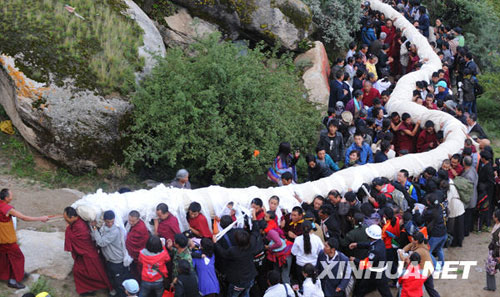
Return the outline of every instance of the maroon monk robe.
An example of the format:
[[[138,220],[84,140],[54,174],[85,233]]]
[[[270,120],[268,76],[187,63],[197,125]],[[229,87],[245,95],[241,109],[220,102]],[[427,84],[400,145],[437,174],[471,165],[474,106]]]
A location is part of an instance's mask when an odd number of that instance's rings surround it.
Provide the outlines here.
[[[135,262],[137,262],[139,256],[139,252],[144,249],[149,238],[149,234],[147,228],[145,224],[141,219],[135,226],[131,227],[129,232],[128,232],[125,244],[128,252]]]
[[[24,256],[16,242],[15,231],[13,225],[12,218],[10,215],[6,215],[13,207],[3,201],[0,201],[0,226],[2,234],[0,237],[0,279],[5,280],[14,279],[18,282],[22,281],[24,277]],[[11,237],[11,240],[7,239]]]
[[[79,218],[72,224],[67,226],[65,234],[65,251],[70,251],[74,260],[73,274],[77,293],[80,294],[94,291],[102,289],[112,289],[105,271],[104,266],[100,258],[96,247],[92,241],[88,225],[82,220]]]
[[[169,214],[167,218],[165,220],[161,220],[159,223],[158,228],[158,236],[168,239],[174,240],[175,235],[181,233],[180,230],[178,220],[174,215],[170,214]]]
[[[189,218],[188,222],[190,226],[191,227],[195,229],[199,232],[201,237],[208,238],[212,238],[212,234],[209,228],[207,219],[204,215],[200,213],[196,218]]]

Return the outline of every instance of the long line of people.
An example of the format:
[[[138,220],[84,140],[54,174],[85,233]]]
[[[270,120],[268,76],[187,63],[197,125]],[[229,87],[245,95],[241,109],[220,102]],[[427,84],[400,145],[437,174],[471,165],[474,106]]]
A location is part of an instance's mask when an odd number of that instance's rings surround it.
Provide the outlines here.
[[[177,296],[295,296],[295,291],[301,296],[347,296],[351,292],[356,296],[363,296],[376,288],[382,296],[393,296],[390,288],[399,283],[402,296],[421,296],[423,284],[430,296],[439,296],[430,273],[420,278],[400,277],[396,274],[398,258],[407,262],[407,269],[418,273],[426,265],[438,270],[444,265],[444,247],[461,247],[465,236],[473,230],[481,231],[483,226],[492,226],[487,211],[494,211],[496,201],[488,198],[494,190],[494,172],[490,146],[482,145],[478,158],[474,160],[470,140],[467,140],[461,153],[450,156],[438,170],[428,167],[420,176],[410,177],[407,170],[402,169],[393,181],[383,178],[376,178],[359,189],[342,194],[335,190],[314,198],[310,204],[297,195],[297,205],[289,213],[279,206],[279,197],[271,196],[266,203],[260,198],[252,199],[250,206],[252,210],[241,227],[231,227],[237,219],[234,202],[227,203],[227,213],[214,219],[222,228],[230,230],[219,238],[214,236],[198,202],[192,202],[185,217],[191,226],[181,234],[178,221],[163,202],[157,206],[157,218],[151,221],[151,233],[137,211],[130,211],[127,226],[128,232],[124,243],[119,229],[114,223],[113,211],[104,212],[104,225],[98,230],[95,223],[90,223],[91,231],[71,207],[65,208],[65,218],[69,224],[66,236],[66,249],[72,252],[75,262],[74,274],[77,291],[82,294],[102,288],[115,289],[117,296],[126,296],[121,284],[130,277],[140,280],[140,296],[172,294]],[[390,271],[394,277],[354,279],[351,272],[350,260],[359,268],[377,272],[376,268]],[[498,238],[500,210],[493,215],[496,238]],[[106,265],[100,263],[92,238],[101,249]],[[490,260],[495,260],[496,242],[492,241]],[[124,265],[127,253],[132,259],[131,270]],[[489,290],[495,283],[490,272],[488,276]],[[89,265],[94,273],[88,274]]]

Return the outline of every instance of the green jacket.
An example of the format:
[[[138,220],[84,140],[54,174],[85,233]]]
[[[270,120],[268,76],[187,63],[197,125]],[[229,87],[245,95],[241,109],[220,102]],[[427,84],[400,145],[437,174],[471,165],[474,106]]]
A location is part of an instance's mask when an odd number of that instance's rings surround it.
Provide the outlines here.
[[[353,250],[348,249],[350,244],[354,242],[360,243],[358,242],[369,242],[369,239],[365,231],[367,227],[364,225],[360,227],[357,226],[346,234],[345,238],[342,238],[340,243],[341,245],[341,250],[348,256],[353,256],[356,258],[361,260],[366,258],[368,255],[368,249],[357,248]]]

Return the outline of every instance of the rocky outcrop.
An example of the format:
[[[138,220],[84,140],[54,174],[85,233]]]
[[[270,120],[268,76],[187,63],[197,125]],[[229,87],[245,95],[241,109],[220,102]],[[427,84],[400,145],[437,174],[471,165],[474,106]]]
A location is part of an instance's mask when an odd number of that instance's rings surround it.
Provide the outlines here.
[[[76,89],[70,80],[66,80],[63,87],[53,84],[45,85],[32,80],[16,68],[14,59],[22,59],[22,55],[18,55],[14,58],[2,55],[0,62],[4,66],[0,68],[0,103],[23,138],[32,146],[45,156],[67,166],[74,172],[85,172],[100,167],[107,167],[112,160],[121,155],[122,145],[122,132],[127,123],[127,119],[132,107],[128,100],[116,94],[112,94],[105,97],[97,95],[91,90]],[[139,48],[139,55],[145,59],[143,71],[136,73],[136,81],[140,80],[143,76],[150,73],[155,63],[154,56],[159,55],[163,56],[166,51],[160,34],[153,23],[135,3],[127,0],[129,7],[128,13],[138,24],[144,32],[143,39],[144,45]]]
[[[192,17],[185,8],[181,8],[177,14],[164,18],[168,27],[160,27],[160,32],[165,43],[169,46],[180,46],[184,48],[198,40],[212,33],[219,31],[217,26],[197,17]]]
[[[142,72],[135,73],[137,80],[141,79],[145,75],[150,73],[155,64],[154,55],[158,55],[164,56],[166,52],[165,46],[163,42],[160,34],[154,23],[149,18],[140,8],[136,3],[131,0],[125,0],[125,2],[129,8],[126,13],[133,19],[134,19],[144,32],[143,37],[144,45],[139,48],[139,55],[145,59],[145,65]]]
[[[265,40],[271,43],[279,42],[284,48],[291,50],[297,50],[301,41],[309,36],[313,32],[312,17],[311,12],[307,6],[299,0],[206,0],[202,1],[198,0],[172,0],[176,3],[189,9],[191,15],[197,16],[220,26],[233,39],[240,37],[251,39],[256,41]]]
[[[314,41],[314,47],[302,54],[298,55],[294,62],[298,67],[305,67],[305,71],[302,77],[305,86],[308,91],[308,100],[314,102],[318,103],[324,106],[327,106],[329,97],[330,89],[328,79],[330,72],[330,68],[327,54],[324,45],[319,41]]]
[[[19,230],[17,233],[19,245],[27,261],[25,261],[25,271],[29,273],[37,272],[38,273],[59,280],[64,280],[71,272],[73,264],[73,260],[70,253],[64,252],[64,232],[40,232],[28,230]]]

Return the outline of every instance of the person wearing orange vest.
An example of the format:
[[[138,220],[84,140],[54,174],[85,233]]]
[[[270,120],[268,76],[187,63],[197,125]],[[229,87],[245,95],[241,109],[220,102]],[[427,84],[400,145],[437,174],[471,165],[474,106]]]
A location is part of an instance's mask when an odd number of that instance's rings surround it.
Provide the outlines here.
[[[354,262],[364,268],[370,271],[370,277],[366,278],[360,279],[354,290],[354,297],[362,297],[375,289],[380,293],[382,297],[392,297],[392,294],[389,288],[388,281],[384,271],[387,269],[386,259],[386,251],[384,242],[382,240],[382,229],[377,225],[370,225],[365,231],[370,239],[370,242],[356,243],[351,243],[349,246],[350,249],[361,248],[369,248],[369,253],[367,258],[361,261],[358,259],[354,259]],[[381,272],[381,278],[376,276]]]
[[[399,240],[400,234],[400,220],[394,213],[393,209],[390,207],[385,207],[383,210],[384,214],[383,219],[384,224],[382,228],[382,239],[384,243],[386,250],[387,261],[393,262],[390,268],[392,274],[396,273],[398,266],[396,247],[393,245]]]
[[[48,216],[36,217],[27,216],[16,210],[9,204],[13,199],[12,192],[8,189],[2,189],[0,192],[0,280],[8,280],[8,287],[16,289],[22,289],[26,287],[20,283],[25,277],[24,266],[25,261],[24,256],[17,243],[17,238],[12,217],[15,217],[25,221],[36,221],[47,222],[49,218]]]

